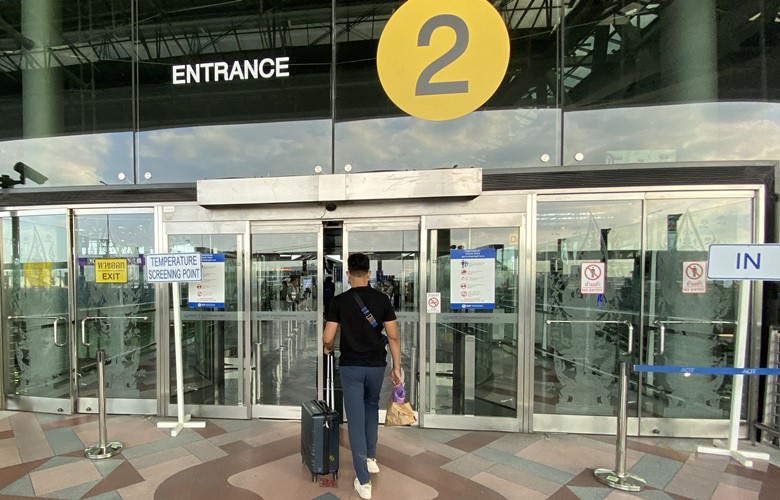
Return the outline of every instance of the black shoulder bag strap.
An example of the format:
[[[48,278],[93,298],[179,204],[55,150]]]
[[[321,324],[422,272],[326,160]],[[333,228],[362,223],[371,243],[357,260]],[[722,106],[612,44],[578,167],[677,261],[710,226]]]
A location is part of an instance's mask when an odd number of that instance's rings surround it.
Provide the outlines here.
[[[359,296],[357,292],[353,290],[353,296],[359,307],[369,323],[370,323],[372,327],[377,328],[378,324],[374,317],[369,310],[365,305],[363,301]]]

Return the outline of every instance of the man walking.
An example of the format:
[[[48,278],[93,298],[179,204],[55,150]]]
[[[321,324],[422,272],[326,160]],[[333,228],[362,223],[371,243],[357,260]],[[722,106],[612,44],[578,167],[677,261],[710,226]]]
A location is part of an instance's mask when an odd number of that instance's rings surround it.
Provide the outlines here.
[[[356,476],[354,487],[362,499],[371,499],[371,488],[370,473],[379,473],[379,468],[376,459],[376,448],[378,436],[378,403],[387,362],[384,337],[381,332],[384,326],[393,362],[392,370],[390,375],[393,385],[401,384],[400,363],[400,344],[395,313],[389,298],[383,293],[368,286],[370,274],[370,259],[364,254],[356,253],[349,256],[347,263],[347,276],[351,289],[333,298],[328,311],[323,339],[325,353],[332,352],[336,332],[341,327],[339,367],[344,397],[344,405],[348,420],[348,432]]]

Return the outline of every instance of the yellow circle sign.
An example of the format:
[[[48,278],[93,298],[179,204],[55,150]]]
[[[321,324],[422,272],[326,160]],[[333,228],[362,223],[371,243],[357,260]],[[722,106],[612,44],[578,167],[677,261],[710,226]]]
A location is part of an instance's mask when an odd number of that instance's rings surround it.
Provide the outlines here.
[[[479,108],[494,94],[504,77],[509,61],[509,37],[505,24],[496,9],[486,0],[409,0],[400,7],[389,20],[380,38],[377,54],[377,69],[382,86],[389,97],[400,109],[413,116],[428,120],[449,120],[463,116]]]

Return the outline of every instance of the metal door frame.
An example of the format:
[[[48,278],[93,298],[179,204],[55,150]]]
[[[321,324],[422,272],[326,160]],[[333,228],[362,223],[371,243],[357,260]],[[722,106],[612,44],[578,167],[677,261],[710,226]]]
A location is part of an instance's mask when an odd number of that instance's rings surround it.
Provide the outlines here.
[[[79,397],[77,384],[79,375],[78,354],[78,342],[82,342],[81,333],[82,324],[78,319],[75,286],[75,279],[71,279],[69,285],[69,297],[71,309],[71,350],[72,360],[71,364],[73,375],[72,377],[75,413],[98,413],[98,397]],[[75,236],[76,225],[75,218],[86,215],[118,215],[151,214],[153,226],[155,225],[154,208],[147,206],[134,207],[76,208],[69,210],[68,220],[70,245],[69,276],[74,277],[79,253]],[[139,399],[111,397],[110,391],[106,393],[106,412],[116,414],[155,414],[157,407],[157,398]],[[159,322],[153,326],[155,333],[155,338],[159,347]],[[154,226],[151,231],[154,235]],[[157,393],[159,396],[159,385]]]
[[[0,389],[2,393],[3,409],[49,413],[73,414],[76,406],[75,381],[76,377],[74,365],[75,347],[74,321],[72,315],[74,299],[74,286],[70,278],[73,274],[73,257],[74,253],[72,219],[70,210],[65,208],[51,209],[29,209],[24,208],[16,210],[5,210],[0,213],[0,217],[5,218],[32,216],[61,216],[65,222],[66,238],[66,255],[69,280],[68,289],[68,318],[63,326],[67,329],[66,338],[68,353],[67,353],[69,380],[69,398],[50,398],[39,396],[21,396],[5,394],[5,385],[6,365],[10,352],[9,334],[11,326],[10,322],[11,318],[6,316],[6,311],[2,310],[3,316],[1,323],[3,335],[0,362],[0,375],[3,379]],[[0,287],[0,299],[5,305],[5,287]],[[0,223],[0,236],[3,236],[3,225]]]
[[[163,220],[160,226],[159,240],[156,245],[162,254],[168,251],[169,239],[170,235],[193,234],[235,235],[242,237],[242,290],[238,291],[243,295],[241,301],[243,310],[238,314],[243,324],[241,331],[244,339],[239,339],[239,349],[238,358],[242,360],[244,373],[239,373],[238,401],[237,405],[202,405],[184,404],[185,414],[204,418],[230,418],[247,419],[251,417],[251,404],[248,404],[251,393],[247,380],[247,373],[251,374],[248,369],[251,357],[249,341],[250,337],[250,313],[248,308],[251,304],[251,297],[248,293],[249,262],[251,258],[251,250],[247,250],[250,232],[250,221],[167,221]],[[159,333],[158,348],[158,408],[160,416],[176,416],[177,405],[171,402],[171,383],[175,382],[175,368],[170,361],[170,349],[171,337],[170,328],[161,328]],[[159,325],[170,325],[172,320],[170,312],[170,293],[172,285],[165,283],[157,283],[157,290],[159,318]]]
[[[421,216],[412,217],[404,216],[402,217],[389,217],[385,219],[376,218],[358,219],[343,219],[343,236],[342,259],[345,271],[350,250],[349,246],[350,238],[349,233],[385,231],[415,231],[418,235],[418,256],[417,283],[418,289],[426,287],[425,279],[422,273],[423,266],[422,257],[423,253],[422,246],[423,242]],[[418,383],[419,397],[418,401],[423,402],[422,375],[424,367],[421,363],[420,353],[422,349],[423,338],[419,321],[419,310],[423,308],[423,303],[418,300],[418,328],[417,332],[419,347],[414,360],[417,370],[416,382]],[[386,414],[385,401],[379,401],[379,422],[383,424]],[[418,407],[414,409],[422,427],[421,414]],[[407,377],[415,377],[415,374],[406,374]],[[409,390],[408,381],[406,383],[407,393]],[[317,373],[322,374],[324,370],[320,369]]]
[[[248,276],[245,286],[252,287],[251,267],[252,237],[258,230],[262,230],[264,234],[289,234],[293,233],[310,234],[316,234],[317,238],[317,290],[322,290],[323,281],[322,264],[324,260],[323,243],[323,225],[321,220],[308,220],[288,222],[279,222],[258,221],[252,220],[250,224],[250,240],[248,240],[249,250],[249,262],[245,269]],[[287,406],[267,405],[257,403],[257,385],[261,380],[256,376],[259,372],[261,359],[255,350],[257,346],[251,344],[252,338],[251,324],[249,324],[247,343],[253,349],[249,356],[255,362],[245,365],[245,377],[251,403],[251,418],[267,418],[296,419],[300,418],[300,405]],[[311,394],[312,398],[322,399],[323,391],[323,371],[321,366],[322,358],[322,336],[324,324],[322,315],[323,301],[322,293],[317,293],[316,319],[317,345],[317,394]],[[258,311],[251,318],[251,322],[259,321],[263,314]],[[251,301],[251,293],[247,292],[248,297]],[[255,376],[253,381],[253,372]]]
[[[80,324],[77,320],[77,309],[74,277],[78,255],[75,238],[75,218],[82,215],[154,214],[154,209],[146,205],[132,205],[123,207],[58,208],[34,209],[23,208],[1,211],[0,216],[6,217],[41,216],[51,215],[63,217],[65,223],[67,268],[69,277],[68,288],[68,319],[62,326],[67,328],[66,341],[68,346],[69,378],[69,399],[32,396],[14,396],[5,394],[5,382],[1,388],[5,409],[65,414],[82,413],[98,413],[97,397],[78,397],[78,344],[81,340],[79,328]],[[107,412],[122,414],[156,414],[157,399],[110,398],[110,392],[106,401]],[[2,351],[8,353],[8,336],[4,335]],[[9,331],[8,317],[2,319],[4,333]],[[0,362],[0,373],[5,374],[5,355]],[[159,326],[154,325],[156,333]]]
[[[430,230],[463,228],[468,229],[511,227],[518,227],[518,264],[520,268],[517,275],[518,296],[517,319],[517,405],[515,418],[465,415],[437,415],[420,410],[420,425],[424,427],[489,430],[509,432],[526,431],[529,426],[529,411],[532,407],[533,345],[531,305],[532,299],[530,255],[528,241],[527,207],[518,205],[515,212],[503,213],[472,213],[456,215],[423,216],[421,223],[421,268],[420,272],[421,280],[419,304],[427,304],[428,281],[436,279],[434,267],[429,268],[430,259],[428,234]],[[432,314],[427,314],[427,308],[420,306],[420,398],[422,409],[427,409],[430,388],[428,384],[435,384],[435,380],[430,380],[427,360],[429,344],[433,345],[434,334],[431,327],[436,321]]]
[[[635,189],[615,188],[588,191],[566,190],[556,193],[541,193],[536,196],[533,208],[533,237],[532,246],[534,274],[536,273],[536,256],[537,242],[535,221],[540,203],[562,201],[641,201],[640,241],[641,249],[641,297],[637,316],[643,319],[635,328],[635,342],[634,361],[646,363],[649,337],[645,300],[645,285],[646,279],[645,260],[648,236],[647,219],[647,201],[668,199],[679,200],[702,198],[729,198],[752,199],[753,219],[752,237],[754,242],[763,242],[765,218],[764,209],[765,187],[760,185],[736,185],[732,186],[670,186]],[[711,437],[724,437],[728,435],[729,420],[642,417],[635,412],[629,415],[627,431],[630,436]],[[565,415],[533,413],[533,430],[537,432],[569,432],[593,434],[615,434],[617,421],[616,416]],[[754,282],[751,288],[750,331],[760,332],[761,309],[762,299],[760,284]],[[760,348],[757,341],[760,337],[756,333],[749,341],[748,356],[754,359]],[[746,395],[758,394],[755,377],[748,377]],[[632,382],[639,384],[640,391],[644,383],[646,374],[632,375]],[[748,430],[743,427],[743,437]]]
[[[475,198],[463,199],[429,200],[399,199],[395,200],[353,201],[339,205],[335,211],[328,211],[320,204],[291,204],[277,203],[260,206],[223,207],[212,209],[192,203],[174,203],[157,206],[157,249],[166,250],[169,227],[187,227],[186,232],[193,232],[195,227],[210,228],[221,228],[226,224],[246,224],[245,245],[251,245],[251,235],[254,228],[267,228],[280,231],[297,226],[318,225],[331,221],[340,222],[348,228],[369,227],[380,229],[410,229],[409,224],[419,224],[420,253],[419,284],[416,296],[424,304],[427,288],[426,270],[427,266],[427,233],[421,220],[430,215],[480,220],[485,216],[511,214],[526,217],[530,211],[533,197],[528,193],[516,191],[484,192]],[[158,359],[167,361],[159,363],[158,373],[159,415],[172,415],[176,406],[166,404],[170,399],[171,368],[169,364],[167,346],[170,342],[168,328],[160,328]],[[531,236],[527,228],[523,226],[524,236],[518,243],[524,254],[520,311],[528,319],[531,309],[530,296],[527,292],[531,277],[532,256],[528,250]],[[233,418],[255,418],[261,415],[275,413],[274,418],[300,418],[299,407],[283,407],[277,412],[269,406],[255,405],[250,402],[247,414]],[[160,324],[164,326],[170,323],[168,311],[169,295],[167,287],[157,293]],[[249,315],[251,296],[246,292],[245,354],[251,357],[251,319]],[[523,430],[530,430],[530,400],[526,399],[517,413],[522,416]],[[425,341],[421,330],[417,362],[421,373],[425,370]],[[425,424],[425,416],[420,414],[419,426],[454,428],[453,423],[430,421]],[[251,283],[251,252],[245,252],[245,287]],[[519,357],[523,369],[531,374],[533,354],[523,353]],[[482,422],[467,418],[458,424],[465,429],[483,429]],[[251,363],[245,359],[245,388],[251,388]],[[322,394],[324,384],[323,371],[318,369],[317,380],[318,393]],[[528,375],[522,375],[527,382],[522,394],[530,398],[532,382]],[[322,352],[321,340],[322,324],[318,324],[318,354]],[[419,323],[425,323],[425,308],[421,307]],[[318,310],[322,310],[323,302],[320,294],[318,301]],[[517,429],[521,428],[519,419],[510,428]],[[420,401],[424,396],[424,385],[420,385]],[[318,286],[322,286],[322,275],[318,272]],[[364,214],[393,214],[379,217]],[[344,251],[349,252],[348,235]],[[244,396],[251,399],[251,392]]]

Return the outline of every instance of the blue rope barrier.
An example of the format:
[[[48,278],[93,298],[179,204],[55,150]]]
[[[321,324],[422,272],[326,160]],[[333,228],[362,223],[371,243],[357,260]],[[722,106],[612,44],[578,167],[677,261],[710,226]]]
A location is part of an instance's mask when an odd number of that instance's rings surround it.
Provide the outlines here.
[[[677,366],[636,365],[632,365],[632,369],[636,372],[665,373],[700,374],[719,375],[780,375],[780,368],[744,368],[722,367],[699,367]]]

